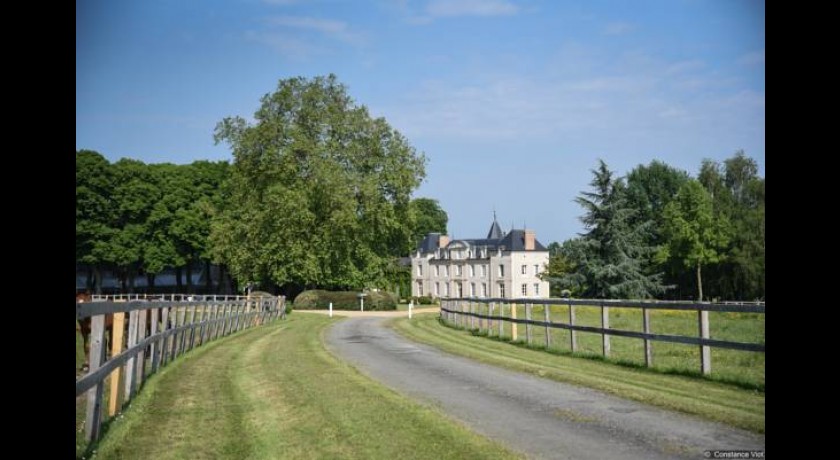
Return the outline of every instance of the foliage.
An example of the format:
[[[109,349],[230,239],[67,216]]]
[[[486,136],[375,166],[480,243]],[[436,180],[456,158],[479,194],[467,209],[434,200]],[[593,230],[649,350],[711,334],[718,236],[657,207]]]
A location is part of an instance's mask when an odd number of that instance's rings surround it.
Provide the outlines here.
[[[214,222],[211,235],[215,259],[226,261],[237,280],[343,289],[385,284],[388,264],[395,258],[407,254],[412,241],[409,207],[410,196],[425,175],[425,156],[417,154],[407,140],[383,119],[371,117],[365,107],[356,105],[334,75],[312,79],[294,78],[279,81],[276,91],[264,96],[251,124],[241,117],[224,118],[216,127],[215,140],[230,144],[234,156],[226,202]]]
[[[714,217],[711,197],[698,181],[691,180],[684,184],[673,201],[666,206],[664,213],[664,232],[668,239],[668,244],[663,249],[666,253],[664,258],[675,258],[683,263],[686,268],[696,268],[698,292],[698,300],[703,300],[701,272],[703,265],[720,262],[724,256],[724,250],[729,240],[729,222],[721,215]]]
[[[600,298],[646,298],[660,293],[664,290],[658,274],[649,275],[644,272],[642,264],[653,252],[653,248],[645,244],[645,232],[649,231],[650,224],[646,222],[631,226],[631,221],[636,211],[628,205],[624,183],[621,179],[617,179],[604,162],[600,159],[598,168],[592,171],[594,176],[591,184],[593,191],[583,192],[575,201],[584,208],[585,214],[580,218],[588,231],[582,236],[582,249],[578,255],[577,271],[583,278],[588,288],[584,295]]]
[[[227,163],[200,161],[188,165],[148,164],[135,160],[123,159],[111,164],[99,153],[86,150],[76,151],[76,262],[92,268],[97,273],[103,268],[114,269],[121,279],[125,290],[132,292],[131,284],[137,274],[146,274],[152,284],[155,275],[168,268],[187,268],[194,263],[209,260],[208,236],[210,231],[209,221],[220,201],[219,189],[226,176]],[[97,275],[96,285],[91,288],[99,289]]]
[[[413,243],[411,248],[412,250],[418,247],[423,238],[430,233],[436,233],[447,234],[448,215],[440,206],[437,200],[426,198],[416,198],[410,202],[409,209],[410,214],[413,225],[412,232]]]
[[[412,300],[413,301],[415,305],[431,305],[435,303],[434,299],[432,297],[428,296],[422,296],[418,297],[413,297]]]
[[[360,310],[359,292],[347,291],[307,290],[298,295],[295,299],[294,304],[294,308],[303,310],[308,309],[327,309],[332,302],[334,309],[341,310]],[[364,309],[372,311],[377,311],[396,310],[398,299],[391,293],[379,291],[365,292],[364,305]]]

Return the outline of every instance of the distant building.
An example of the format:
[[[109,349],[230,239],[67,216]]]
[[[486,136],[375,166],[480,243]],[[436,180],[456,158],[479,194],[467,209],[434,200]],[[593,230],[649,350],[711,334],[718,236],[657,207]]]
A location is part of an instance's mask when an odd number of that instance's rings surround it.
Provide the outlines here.
[[[514,229],[507,233],[502,231],[495,217],[486,238],[450,240],[449,236],[438,233],[431,233],[426,236],[411,259],[412,275],[412,296],[450,297],[547,298],[549,294],[549,282],[541,280],[538,276],[549,262],[549,252],[536,238],[535,231],[527,229]]]

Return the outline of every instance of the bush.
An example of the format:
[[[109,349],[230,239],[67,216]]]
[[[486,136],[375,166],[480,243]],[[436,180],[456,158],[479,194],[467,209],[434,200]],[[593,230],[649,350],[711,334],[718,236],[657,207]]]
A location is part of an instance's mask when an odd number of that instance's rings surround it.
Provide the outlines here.
[[[418,305],[431,305],[435,303],[433,299],[429,296],[423,296],[421,297],[414,297],[413,300],[414,304]]]
[[[294,302],[294,308],[302,310],[309,309],[325,309],[329,308],[329,304],[333,302],[333,309],[342,310],[360,310],[360,304],[357,291],[337,291],[315,290],[307,290],[298,295]],[[386,292],[366,292],[366,296],[364,302],[365,310],[375,311],[396,310],[397,304],[397,299],[393,294]]]

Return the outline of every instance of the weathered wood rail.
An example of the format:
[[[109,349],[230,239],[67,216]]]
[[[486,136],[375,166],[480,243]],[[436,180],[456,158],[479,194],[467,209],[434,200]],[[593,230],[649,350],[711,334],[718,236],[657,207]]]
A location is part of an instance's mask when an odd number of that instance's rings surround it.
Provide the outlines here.
[[[101,429],[105,382],[110,376],[109,416],[114,416],[138,391],[146,377],[179,356],[214,339],[279,318],[285,318],[285,297],[255,297],[229,296],[212,300],[213,296],[203,296],[205,300],[188,301],[189,295],[175,295],[179,300],[158,301],[117,299],[113,301],[97,300],[76,304],[76,320],[91,318],[89,369],[87,374],[76,380],[76,398],[87,392],[87,407],[85,425],[85,433],[88,441],[97,440]],[[113,315],[113,326],[110,339],[111,355],[106,361],[106,315]],[[127,336],[124,337],[126,316],[128,316]]]
[[[443,298],[441,302],[440,316],[446,323],[467,329],[472,329],[492,335],[495,331],[501,338],[505,322],[510,324],[510,340],[518,341],[518,324],[525,325],[525,342],[531,346],[533,342],[532,327],[545,327],[545,348],[551,347],[550,328],[570,330],[570,348],[573,352],[578,351],[577,332],[601,334],[602,354],[607,358],[610,354],[610,336],[637,338],[643,340],[645,365],[649,367],[653,365],[651,341],[657,341],[700,346],[700,371],[704,374],[711,373],[711,348],[721,348],[765,353],[764,343],[747,343],[710,338],[709,312],[765,313],[765,303],[654,302],[626,300],[544,299],[462,298]],[[651,332],[650,310],[697,311],[698,336],[690,336],[659,334]],[[611,329],[609,323],[610,308],[642,309],[642,331]],[[587,326],[576,324],[575,306],[600,307],[601,327]],[[551,319],[551,306],[568,306],[568,322],[556,322]],[[533,305],[543,305],[543,320],[532,319]],[[517,318],[517,309],[524,309],[525,318]],[[510,316],[503,315],[506,309]]]

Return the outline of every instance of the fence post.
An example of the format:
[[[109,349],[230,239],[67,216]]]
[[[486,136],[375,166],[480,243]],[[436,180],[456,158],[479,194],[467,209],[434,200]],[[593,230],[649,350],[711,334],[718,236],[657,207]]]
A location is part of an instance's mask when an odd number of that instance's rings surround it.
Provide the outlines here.
[[[159,362],[159,366],[164,366],[166,362],[166,358],[168,353],[168,336],[167,332],[169,328],[169,315],[170,307],[165,307],[161,309],[162,327],[161,331],[162,335],[160,340],[159,353],[160,357]]]
[[[125,313],[121,312],[119,313],[114,313],[112,325],[111,340],[112,357],[118,355],[122,350],[122,346],[124,331],[124,321]],[[109,416],[114,416],[119,406],[119,398],[121,367],[117,367],[111,374],[110,381]]]
[[[602,301],[601,308],[601,329],[609,329],[609,307],[604,305]],[[610,356],[610,337],[607,333],[602,333],[602,349],[604,358]]]
[[[511,341],[516,341],[518,337],[518,324],[514,322],[511,322]],[[516,304],[512,301],[510,305],[511,311],[511,319],[516,319]]]
[[[85,424],[86,438],[89,442],[98,439],[101,425],[102,410],[101,410],[103,395],[104,381],[101,381],[87,391],[87,396],[86,419]],[[94,372],[101,366],[105,349],[103,347],[105,327],[104,329],[105,315],[96,315],[91,318],[91,327],[89,357],[89,372]]]
[[[189,346],[189,350],[193,349],[195,345],[195,337],[196,333],[195,328],[195,321],[196,311],[198,307],[197,305],[193,305],[191,308],[189,321],[191,325],[190,332]]]
[[[577,337],[575,329],[570,329],[570,344],[572,353],[577,351]],[[574,307],[571,302],[570,298],[568,302],[569,310],[569,324],[573,327],[575,324],[575,314]]]
[[[150,347],[151,363],[151,373],[157,372],[159,361],[160,347],[159,340],[156,340],[151,343]],[[151,310],[151,322],[150,335],[154,335],[157,333],[159,316],[160,309],[155,308]]]
[[[331,301],[329,304],[329,317],[332,318],[333,316],[333,304]]]
[[[526,343],[531,346],[532,340],[532,326],[530,323],[526,323]],[[526,320],[531,321],[531,310],[532,304],[526,302],[525,307],[525,314]]]
[[[141,386],[145,376],[145,363],[146,359],[145,346],[138,354],[138,361],[136,379],[136,384],[138,388]],[[144,309],[138,312],[138,343],[147,337],[147,333],[146,326],[147,322],[148,310]]]
[[[549,325],[551,321],[550,316],[550,310],[551,304],[543,304],[544,312],[544,320],[546,324],[545,327],[545,348],[549,349],[551,345],[551,329]]]
[[[505,321],[501,319],[498,322],[498,335],[500,339],[503,338],[504,330],[504,325]],[[499,316],[500,318],[504,317],[504,302],[502,301],[503,302],[499,302]]]
[[[644,341],[645,365],[648,367],[652,367],[652,360],[651,341],[646,337]],[[645,307],[643,307],[643,332],[646,334],[650,334],[650,325],[649,310]]]
[[[135,371],[136,367],[135,365],[136,361],[134,357],[127,359],[125,370],[125,402],[130,401],[134,394],[136,389]],[[136,309],[129,313],[129,328],[127,344],[127,349],[131,348],[138,342],[136,342],[138,330],[138,319],[139,313]]]
[[[701,338],[710,339],[709,321],[708,310],[698,310],[699,324],[699,330]],[[710,347],[701,345],[700,347],[701,363],[701,373],[708,376],[711,372],[711,362]]]
[[[488,319],[488,323],[487,327],[488,337],[492,335],[493,326],[494,326],[493,320],[495,305],[493,302],[489,302],[488,305],[488,316],[492,318]]]

